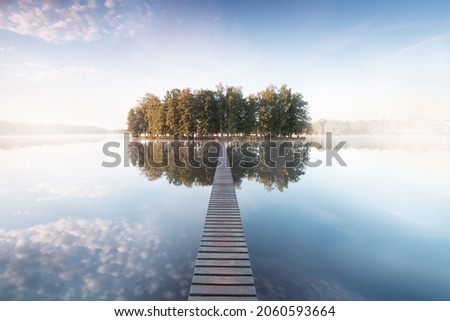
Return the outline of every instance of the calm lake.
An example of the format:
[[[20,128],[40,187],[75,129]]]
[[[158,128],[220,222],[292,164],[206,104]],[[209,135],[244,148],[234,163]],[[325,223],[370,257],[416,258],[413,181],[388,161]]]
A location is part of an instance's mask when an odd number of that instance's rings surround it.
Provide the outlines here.
[[[320,159],[324,161],[318,168],[299,165],[294,168],[274,167],[233,168],[233,172],[259,300],[450,300],[450,136],[359,136],[353,137],[332,137],[335,145],[341,140],[347,142],[338,153],[348,166],[341,166],[334,158],[332,166],[325,166],[326,151],[311,148],[306,155],[311,161]],[[124,161],[123,136],[0,137],[0,300],[186,300],[205,218],[214,170],[210,168],[151,168],[140,163],[137,148]],[[111,168],[102,166],[103,161],[113,161],[102,150],[104,144],[112,141],[122,144],[119,149],[112,149],[121,155],[121,165]],[[324,137],[312,137],[307,139],[324,143]],[[242,143],[230,144],[229,155],[234,155],[231,146],[239,147]],[[200,144],[192,147],[197,154],[201,148]],[[162,141],[153,146],[166,146]]]

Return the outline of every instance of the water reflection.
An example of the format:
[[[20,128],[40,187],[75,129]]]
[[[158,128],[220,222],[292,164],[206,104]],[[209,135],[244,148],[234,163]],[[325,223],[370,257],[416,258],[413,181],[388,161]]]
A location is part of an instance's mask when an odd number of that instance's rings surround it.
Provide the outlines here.
[[[170,183],[176,185],[184,185],[189,187],[196,186],[207,186],[212,185],[214,176],[215,168],[217,162],[212,162],[209,166],[198,160],[207,158],[208,149],[203,147],[202,143],[184,142],[160,142],[156,141],[142,144],[134,142],[130,143],[129,154],[131,164],[138,167],[143,175],[145,175],[150,181],[154,181],[164,177]]]
[[[105,137],[99,143],[94,143],[100,136],[86,137],[76,136],[73,140],[55,139],[63,144],[54,144],[38,138],[20,137],[24,141],[11,139],[10,149],[0,149],[2,165],[0,178],[0,300],[187,300],[203,219],[210,191],[201,188],[185,190],[163,182],[150,183],[133,168],[119,167],[112,169],[102,167],[102,145],[114,139],[120,143],[123,136]],[[166,195],[171,195],[177,202],[167,202]],[[188,201],[192,203],[187,211],[184,206]]]
[[[96,135],[58,135],[44,136],[46,135],[38,136],[0,136],[0,150],[4,150],[17,149],[33,146],[65,145],[69,144],[78,143],[95,143],[101,141],[110,136],[102,135],[98,134]]]
[[[450,146],[450,135],[333,135],[333,146],[337,144],[340,141],[346,141],[345,145],[342,147],[343,149],[366,150],[377,150],[381,151],[386,150],[407,150],[418,149],[426,151],[429,150],[448,150]],[[325,135],[312,135],[306,137],[303,141],[313,141],[321,144],[325,146]]]
[[[412,139],[405,149],[393,150],[398,137],[375,137],[364,145],[364,138],[348,138],[342,156],[350,166],[309,168],[307,177],[304,159],[321,159],[327,151],[307,150],[294,140],[281,147],[278,141],[269,160],[260,141],[227,143],[237,191],[259,298],[263,300],[450,300],[450,258],[448,254],[450,223],[448,213],[450,188],[448,138],[441,136],[422,144]],[[203,156],[217,153],[213,144],[205,146],[205,142],[185,142],[149,141],[130,149],[130,161],[135,167],[119,166],[113,169],[100,166],[105,157],[101,151],[106,142],[56,145],[47,143],[24,148],[31,140],[24,137],[24,143],[10,141],[14,148],[0,148],[2,164],[0,171],[0,300],[62,300],[87,300],[114,299],[137,300],[186,300],[188,294],[211,188],[195,187],[212,185],[215,161],[202,163]],[[144,155],[151,142],[152,163],[146,164]],[[178,157],[173,150],[174,146],[180,146]],[[174,166],[176,160],[189,166]],[[393,141],[392,145],[383,145],[382,141]],[[116,141],[122,143],[123,136],[116,136]],[[274,191],[269,195],[262,187]],[[189,189],[175,185],[194,187]]]
[[[129,154],[131,164],[136,167],[151,181],[164,178],[171,184],[189,186],[207,186],[212,185],[214,176],[215,168],[217,164],[218,146],[217,142],[199,142],[191,141],[181,142],[149,141],[144,144],[137,142],[130,143]],[[288,187],[289,183],[294,183],[300,180],[300,177],[306,173],[305,163],[309,160],[309,148],[298,141],[280,142],[248,142],[234,141],[225,144],[232,169],[232,174],[235,186],[239,188],[245,178],[262,184],[269,191],[276,189],[282,191]]]
[[[20,230],[0,231],[0,263],[3,267],[0,271],[0,300],[115,300],[176,299],[185,298],[190,281],[191,274],[186,261],[176,265],[173,257],[169,255],[171,246],[156,233],[142,224],[123,221],[113,221],[101,219],[76,219],[64,218],[49,224],[44,224]],[[184,293],[178,293],[172,289],[182,289]]]

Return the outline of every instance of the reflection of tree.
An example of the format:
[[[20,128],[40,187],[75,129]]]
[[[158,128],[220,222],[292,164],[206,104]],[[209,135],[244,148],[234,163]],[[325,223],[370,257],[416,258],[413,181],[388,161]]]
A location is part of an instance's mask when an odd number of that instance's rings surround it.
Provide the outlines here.
[[[163,177],[170,183],[175,185],[196,186],[205,186],[212,185],[215,171],[215,163],[208,167],[203,165],[201,161],[202,157],[206,157],[206,150],[202,148],[201,144],[196,142],[190,142],[186,143],[180,142],[171,143],[167,142],[150,142],[144,145],[138,144],[142,147],[133,148],[131,142],[129,151],[130,159],[133,166],[139,165],[141,172],[151,181],[159,179]],[[182,162],[185,166],[177,166],[176,159]],[[179,155],[174,151],[179,150]],[[144,158],[144,154],[148,155]]]
[[[144,145],[139,143],[131,143],[129,150],[130,161],[133,166],[138,166],[142,173],[151,181],[164,178],[170,183],[175,185],[196,186],[205,186],[212,185],[213,181],[216,163],[208,164],[206,160],[211,154],[211,149],[208,154],[209,145],[202,142],[170,142],[153,141]],[[260,143],[256,142],[250,143],[233,142],[226,144],[234,182],[236,187],[240,187],[244,179],[253,180],[264,185],[268,192],[277,188],[280,192],[289,186],[287,184],[299,181],[301,176],[305,174],[305,166],[304,161],[308,159],[308,149],[296,143],[289,142],[273,144],[269,154],[269,149],[266,143]]]
[[[304,162],[308,159],[309,154],[308,149],[297,144],[291,143],[283,143],[286,145],[281,147],[284,151],[284,153],[280,150],[280,143],[271,149],[270,155],[264,143],[247,143],[247,147],[245,144],[235,144],[227,149],[228,155],[233,168],[232,173],[234,181],[236,186],[240,186],[244,178],[263,184],[266,190],[271,191],[276,188],[281,191],[288,187],[289,182],[294,183],[300,180],[300,177],[305,174],[305,166]],[[253,157],[243,157],[242,148],[246,148],[252,152]]]

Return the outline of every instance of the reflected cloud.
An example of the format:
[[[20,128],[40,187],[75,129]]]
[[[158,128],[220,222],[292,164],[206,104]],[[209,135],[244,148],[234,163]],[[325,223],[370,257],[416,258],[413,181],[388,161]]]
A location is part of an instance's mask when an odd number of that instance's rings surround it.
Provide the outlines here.
[[[31,215],[31,211],[29,210],[20,210],[16,211],[14,215],[19,216],[29,216]]]
[[[40,183],[27,190],[27,192],[34,193],[43,193],[48,195],[46,196],[37,197],[36,201],[41,202],[69,198],[99,198],[107,196],[109,193],[109,188],[104,185],[96,185],[92,186],[87,184],[85,185],[77,185],[74,183],[67,185],[56,185],[49,183]]]
[[[115,222],[101,219],[62,219],[52,223],[19,230],[6,231],[0,229],[0,300],[116,300],[183,299],[192,274],[189,264],[167,265],[169,260],[173,262],[168,245],[153,231],[139,224],[120,221]]]
[[[293,270],[286,262],[274,259],[256,260],[251,259],[254,272],[256,289],[260,300],[308,300],[318,301],[325,300],[329,301],[338,300],[363,300],[364,298],[350,290],[346,288],[335,279],[306,271],[299,273],[297,264],[297,270]],[[283,271],[283,273],[271,273],[271,271]]]

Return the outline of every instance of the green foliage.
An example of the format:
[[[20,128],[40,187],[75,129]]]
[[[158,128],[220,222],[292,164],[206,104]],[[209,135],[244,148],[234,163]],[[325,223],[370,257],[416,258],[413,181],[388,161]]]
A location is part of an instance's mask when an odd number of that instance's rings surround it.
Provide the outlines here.
[[[295,133],[299,134],[308,131],[310,119],[308,114],[307,103],[303,100],[303,96],[299,93],[293,93],[291,89],[284,85],[279,89],[272,85],[259,93],[257,97],[259,112],[259,126],[262,133],[270,133],[276,136],[290,136]]]
[[[143,109],[139,107],[140,108],[135,108],[130,110],[128,114],[127,124],[128,126],[128,131],[134,136],[138,136],[143,133],[146,133],[148,130],[148,124],[145,118],[145,114]]]
[[[178,89],[172,89],[171,91],[167,91],[164,97],[164,108],[166,111],[166,123],[168,134],[173,135],[178,134],[180,127],[180,111],[178,106],[179,104],[179,98],[181,91]]]
[[[246,98],[240,87],[226,86],[219,84],[215,90],[203,89],[193,91],[189,88],[181,89],[174,89],[167,91],[162,102],[156,95],[148,94],[138,101],[137,106],[129,111],[127,122],[129,131],[134,135],[139,135],[143,133],[155,136],[177,135],[206,137],[210,135],[234,135],[271,134],[275,136],[288,136],[308,132],[312,130],[308,113],[308,106],[300,93],[295,93],[284,84],[280,89],[272,85],[255,95],[251,94]]]

